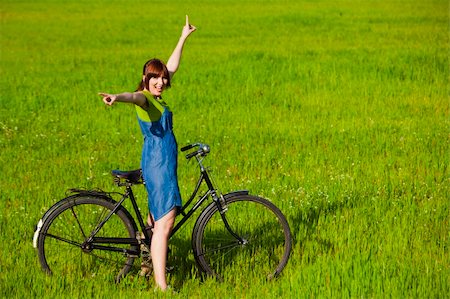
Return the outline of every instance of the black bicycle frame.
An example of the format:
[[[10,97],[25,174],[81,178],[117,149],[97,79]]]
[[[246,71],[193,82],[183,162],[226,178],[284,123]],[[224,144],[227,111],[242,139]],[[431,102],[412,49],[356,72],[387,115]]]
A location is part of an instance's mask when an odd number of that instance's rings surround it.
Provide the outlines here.
[[[232,230],[223,212],[227,209],[221,203],[220,198],[222,195],[218,196],[207,171],[203,166],[200,160],[199,162],[201,169],[201,173],[194,190],[188,201],[183,205],[179,212],[183,217],[173,228],[169,237],[171,238],[184,224],[198,209],[210,195],[217,205],[226,228],[241,244],[245,241]],[[130,198],[135,213],[142,231],[148,244],[150,240],[150,236],[145,228],[144,220],[140,212],[130,184],[126,186],[126,192],[122,196],[121,200],[116,203],[114,208],[96,228],[81,246],[83,250],[88,251],[95,249],[114,251],[132,254],[137,254],[137,252],[133,250],[102,245],[98,244],[122,244],[139,245],[138,238],[115,238],[95,237],[95,236],[114,213],[116,213],[126,198]],[[207,184],[208,189],[201,197],[191,208],[187,213],[185,212],[196,196],[203,181]]]
[[[172,237],[184,224],[192,215],[203,203],[207,198],[210,195],[214,192],[215,195],[215,190],[212,184],[206,171],[203,170],[198,180],[195,188],[190,198],[189,199],[180,210],[179,212],[183,217],[175,226],[172,230],[170,237]],[[206,181],[208,186],[208,190],[194,205],[186,214],[185,211],[191,203],[197,194],[201,185],[203,181]]]
[[[216,189],[215,189],[207,171],[202,165],[200,160],[198,160],[201,168],[201,174],[199,178],[195,189],[192,194],[190,198],[186,203],[181,209],[180,212],[183,216],[183,217],[176,225],[173,229],[170,236],[171,237],[175,234],[192,215],[202,204],[207,198],[210,195],[217,206],[220,212],[220,214],[225,226],[232,236],[236,238],[241,245],[245,242],[242,238],[233,231],[228,222],[225,216],[226,206],[223,206],[220,199],[223,198],[222,195],[217,195]],[[205,193],[196,203],[189,211],[186,215],[184,211],[190,204],[196,195],[203,181],[205,181],[209,189]]]

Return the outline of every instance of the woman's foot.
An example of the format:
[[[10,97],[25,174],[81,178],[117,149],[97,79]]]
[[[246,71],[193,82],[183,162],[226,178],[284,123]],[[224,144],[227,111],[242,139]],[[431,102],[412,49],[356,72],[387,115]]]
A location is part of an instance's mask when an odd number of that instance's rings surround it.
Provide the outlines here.
[[[155,293],[160,292],[162,292],[172,294],[177,294],[177,292],[169,285],[167,286],[163,289],[162,287],[158,286],[155,287],[154,290]]]

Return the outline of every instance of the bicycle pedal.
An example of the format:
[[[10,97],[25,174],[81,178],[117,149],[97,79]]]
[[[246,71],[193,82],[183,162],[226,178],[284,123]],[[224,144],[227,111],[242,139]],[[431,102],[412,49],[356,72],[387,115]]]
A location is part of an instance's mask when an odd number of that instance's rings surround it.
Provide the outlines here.
[[[151,267],[146,266],[148,265],[141,265],[141,269],[139,273],[139,276],[144,277],[148,277],[152,274],[153,270],[153,268]]]

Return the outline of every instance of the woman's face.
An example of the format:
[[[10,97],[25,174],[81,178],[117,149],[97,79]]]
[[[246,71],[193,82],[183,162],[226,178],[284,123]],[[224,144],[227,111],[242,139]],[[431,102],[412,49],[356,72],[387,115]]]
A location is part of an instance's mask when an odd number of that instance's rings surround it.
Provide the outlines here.
[[[168,82],[168,79],[161,76],[159,77],[151,77],[149,81],[149,85],[148,87],[150,92],[153,96],[157,97],[161,96],[161,95],[165,88]]]

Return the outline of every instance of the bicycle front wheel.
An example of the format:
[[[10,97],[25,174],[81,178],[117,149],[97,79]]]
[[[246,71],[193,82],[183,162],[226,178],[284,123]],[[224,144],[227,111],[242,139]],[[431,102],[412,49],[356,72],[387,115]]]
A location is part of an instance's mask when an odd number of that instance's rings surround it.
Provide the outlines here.
[[[225,196],[227,210],[223,215],[230,228],[227,228],[215,202],[208,206],[199,218],[194,228],[192,243],[195,257],[198,264],[207,274],[215,276],[220,280],[233,280],[247,279],[251,277],[267,279],[271,279],[279,275],[287,263],[290,254],[292,243],[291,233],[287,220],[279,209],[273,204],[267,200],[256,196],[248,195]]]
[[[58,207],[44,220],[37,239],[39,259],[42,267],[47,274],[64,275],[79,275],[83,277],[93,277],[97,275],[114,273],[117,282],[128,273],[132,266],[139,249],[137,245],[127,244],[106,244],[100,244],[102,248],[96,248],[86,241],[90,235],[114,208],[114,202],[99,197],[79,195],[70,197]],[[109,239],[118,238],[128,239],[136,237],[136,224],[124,207],[120,207],[100,229],[95,235],[95,238]],[[134,256],[125,252],[135,252]],[[113,248],[118,251],[109,251]]]

